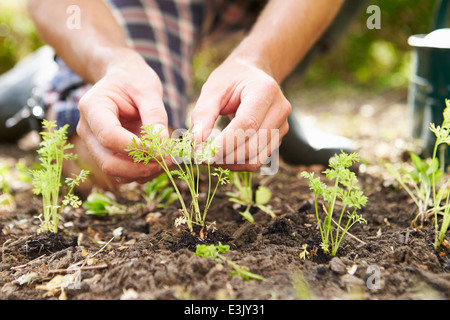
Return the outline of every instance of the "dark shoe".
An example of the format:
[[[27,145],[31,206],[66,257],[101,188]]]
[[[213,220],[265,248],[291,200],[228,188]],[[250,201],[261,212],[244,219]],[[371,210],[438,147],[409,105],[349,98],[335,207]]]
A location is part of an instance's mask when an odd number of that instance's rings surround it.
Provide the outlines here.
[[[54,60],[54,52],[50,47],[44,46],[31,54],[13,68],[4,74],[0,76],[0,143],[11,143],[15,142],[27,133],[33,130],[40,130],[40,123],[45,114],[45,109],[41,102],[42,89],[38,84],[43,83],[53,75],[56,69],[56,64]]]
[[[328,134],[317,130],[305,132],[298,121],[292,113],[288,118],[288,122],[290,127],[289,131],[283,139],[280,149],[280,155],[285,163],[293,165],[310,165],[317,164],[325,166],[328,166],[329,159],[336,154],[340,154],[342,150],[347,153],[354,152],[355,148],[353,141],[347,138]]]

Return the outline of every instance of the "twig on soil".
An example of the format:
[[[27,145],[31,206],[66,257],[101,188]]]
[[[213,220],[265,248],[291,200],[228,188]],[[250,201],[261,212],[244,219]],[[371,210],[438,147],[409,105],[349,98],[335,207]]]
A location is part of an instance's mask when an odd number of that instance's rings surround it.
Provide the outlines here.
[[[80,271],[95,270],[107,268],[109,265],[106,263],[102,263],[104,264],[101,264],[93,266],[84,266],[84,265],[78,268],[73,268],[72,269],[73,265],[65,269],[55,269],[47,271],[46,273],[50,274],[61,273],[74,273]]]
[[[114,237],[113,237],[104,245],[94,254],[93,255],[92,257],[94,257],[99,253],[105,249],[103,248],[106,248],[114,239]]]
[[[345,233],[355,240],[365,245],[366,243],[350,233],[350,232],[346,231],[348,232]],[[337,225],[342,231],[345,231],[345,229],[339,225],[338,224],[334,219],[331,219],[333,223]]]
[[[66,269],[59,269],[62,270],[66,270],[71,272],[73,270],[77,270],[75,267],[81,264],[81,266],[79,269],[85,268],[84,267],[88,260],[88,258],[92,258],[94,257],[102,251],[111,243],[114,238],[113,236],[109,241],[105,244],[96,252],[92,255],[88,255],[85,259],[78,262],[72,265],[71,265]]]
[[[45,257],[45,253],[44,255],[42,255],[30,261],[25,264],[9,268],[12,270],[20,269],[24,268],[30,264],[31,264],[36,261],[41,259],[41,258]]]
[[[91,270],[95,270],[107,268],[111,265],[107,263],[105,263],[93,266],[85,266],[88,260],[88,258],[92,258],[94,257],[105,249],[114,239],[114,237],[113,237],[96,252],[92,255],[88,255],[85,259],[74,264],[65,269],[59,269],[49,270],[48,272],[49,274],[60,273],[68,273],[84,271]],[[76,266],[80,265],[81,263],[81,266],[77,268]]]

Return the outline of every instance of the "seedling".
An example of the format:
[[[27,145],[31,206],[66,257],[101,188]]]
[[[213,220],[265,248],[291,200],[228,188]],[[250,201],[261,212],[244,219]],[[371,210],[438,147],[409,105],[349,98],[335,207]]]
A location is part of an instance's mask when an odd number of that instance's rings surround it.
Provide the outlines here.
[[[300,259],[305,260],[309,256],[309,252],[307,250],[308,245],[307,244],[303,244],[300,250],[300,251],[299,255]]]
[[[207,245],[203,244],[201,245],[197,245],[194,255],[200,256],[206,258],[212,258],[221,264],[226,263],[230,265],[233,268],[232,275],[238,275],[245,280],[255,279],[258,280],[264,280],[264,278],[249,271],[246,267],[242,267],[225,257],[224,254],[230,249],[229,245],[224,245],[219,242],[219,245]]]
[[[83,204],[83,208],[86,209],[86,214],[91,215],[101,216],[110,215],[123,214],[127,212],[127,207],[114,201],[104,194],[100,193],[91,193]]]
[[[246,209],[239,212],[244,218],[253,223],[254,219],[250,211],[252,207],[256,207],[274,218],[275,214],[267,205],[273,195],[267,187],[260,185],[254,193],[252,182],[252,172],[232,172],[230,175],[230,180],[238,191],[236,192],[227,192],[230,201],[238,204],[244,207]]]
[[[32,175],[31,177],[30,171],[25,162],[24,159],[20,159],[16,164],[15,167],[17,171],[19,180],[28,184],[31,184],[32,180]]]
[[[165,209],[172,203],[177,200],[177,195],[175,192],[173,187],[169,186],[170,182],[168,175],[164,173],[159,176],[151,181],[146,183],[144,186],[144,194],[145,206],[146,210],[151,211],[157,208]]]
[[[436,249],[442,244],[446,232],[450,224],[450,194],[448,188],[450,183],[450,179],[448,179],[444,186],[438,191],[437,188],[437,184],[440,179],[435,172],[433,173],[432,186],[434,202],[434,212],[435,238],[434,245]],[[450,143],[450,100],[446,99],[446,108],[444,109],[443,116],[444,119],[442,125],[437,127],[432,122],[430,125],[430,130],[435,134],[436,138],[435,144],[432,157],[432,161],[436,161],[439,163],[437,156],[438,148],[444,145],[444,151]],[[443,218],[440,231],[438,225],[438,214],[442,214]],[[444,152],[441,153],[442,164],[445,164]],[[444,207],[439,207],[444,198],[446,198]]]
[[[414,153],[410,153],[412,165],[411,169],[405,165],[398,167],[393,164],[387,163],[386,167],[388,171],[400,184],[414,202],[418,210],[418,213],[412,223],[416,227],[419,220],[421,226],[429,212],[429,207],[433,207],[434,198],[433,189],[439,182],[443,176],[442,172],[439,168],[439,162],[437,158],[432,159],[422,159]]]
[[[446,107],[443,113],[443,122],[441,126],[437,126],[431,122],[429,130],[435,134],[436,139],[431,159],[426,159],[422,160],[419,156],[413,153],[411,155],[414,167],[411,171],[405,172],[391,165],[387,165],[387,169],[406,191],[410,196],[418,208],[419,213],[413,223],[420,217],[421,222],[429,215],[434,216],[435,238],[434,243],[435,249],[441,245],[450,224],[450,194],[449,190],[450,184],[450,178],[444,184],[440,184],[442,179],[444,170],[443,166],[445,153],[441,152],[441,165],[438,156],[438,150],[445,151],[450,143],[450,100],[446,99]],[[439,229],[438,218],[441,214],[443,218]],[[412,185],[413,189],[409,188],[408,185]]]
[[[348,154],[342,151],[340,155],[336,155],[329,160],[329,168],[323,172],[330,181],[334,181],[331,187],[321,181],[319,177],[314,177],[314,173],[302,172],[301,175],[310,180],[309,188],[314,191],[314,201],[316,217],[318,222],[322,241],[321,247],[324,252],[335,256],[341,242],[348,231],[355,223],[366,223],[366,220],[357,214],[357,210],[365,206],[367,202],[367,198],[357,185],[358,181],[355,173],[348,169],[354,163],[359,161],[359,155],[356,153]],[[319,197],[322,197],[326,205],[323,206],[326,215],[322,222],[319,216]],[[342,208],[340,211],[337,223],[333,218],[335,211],[336,203],[338,200],[342,202]],[[345,214],[347,214],[347,221],[344,227],[341,225]],[[333,232],[332,221],[338,226]]]
[[[0,192],[1,190],[0,199],[0,205],[9,205],[13,203],[14,199],[13,195],[11,194],[11,190],[7,182],[9,178],[10,174],[10,166],[5,162],[1,162],[0,165]]]
[[[0,191],[5,194],[9,194],[11,190],[10,189],[7,182],[10,174],[10,166],[5,162],[0,162]]]
[[[161,135],[163,129],[157,129],[152,125],[143,128],[140,140],[133,139],[132,144],[127,147],[127,151],[134,161],[147,164],[151,161],[157,162],[167,175],[177,195],[182,208],[183,216],[176,220],[176,225],[182,224],[186,224],[192,233],[194,230],[194,224],[201,226],[202,230],[205,225],[206,216],[219,185],[228,183],[229,170],[220,167],[212,169],[211,164],[215,153],[217,149],[212,140],[208,140],[200,144],[193,140],[190,132],[186,131],[180,139],[165,137]],[[206,200],[202,210],[200,207],[199,192],[200,178],[200,165],[206,166],[206,174],[208,178],[208,183],[206,193]],[[187,184],[191,198],[191,202],[190,207],[186,204],[178,187],[173,177],[176,177]],[[170,166],[175,165],[176,169],[171,171]],[[216,177],[217,183],[213,184],[213,177]]]
[[[43,204],[43,212],[40,216],[41,223],[40,232],[51,232],[56,234],[58,231],[58,224],[61,212],[65,206],[69,205],[75,208],[81,206],[81,201],[73,192],[75,187],[85,181],[89,172],[83,169],[78,175],[74,175],[74,178],[65,178],[65,184],[69,189],[60,205],[59,200],[60,193],[63,161],[76,158],[76,156],[70,153],[66,153],[66,151],[73,148],[73,144],[68,144],[66,135],[68,124],[56,130],[56,123],[52,121],[43,120],[43,126],[44,130],[41,134],[42,138],[38,151],[41,168],[30,171],[32,176],[33,192],[37,195],[41,195]]]

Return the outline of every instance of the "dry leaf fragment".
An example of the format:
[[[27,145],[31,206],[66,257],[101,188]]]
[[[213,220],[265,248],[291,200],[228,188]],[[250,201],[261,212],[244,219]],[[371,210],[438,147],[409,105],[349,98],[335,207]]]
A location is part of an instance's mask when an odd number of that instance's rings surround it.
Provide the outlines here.
[[[39,277],[39,274],[35,272],[30,272],[19,277],[17,280],[13,281],[13,283],[18,285],[20,286],[25,284],[29,284],[31,282],[35,279]]]
[[[42,290],[47,291],[44,295],[44,297],[51,296],[55,296],[55,295],[60,293],[63,289],[75,284],[79,281],[79,278],[77,274],[75,273],[76,274],[56,275],[55,277],[45,284],[41,285],[37,285],[36,288],[38,290]]]

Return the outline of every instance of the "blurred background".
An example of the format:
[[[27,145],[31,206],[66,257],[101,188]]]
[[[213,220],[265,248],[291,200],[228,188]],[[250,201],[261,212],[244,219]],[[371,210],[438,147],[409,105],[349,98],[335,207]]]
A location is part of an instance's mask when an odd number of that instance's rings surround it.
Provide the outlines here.
[[[411,35],[431,32],[437,0],[375,0],[370,3],[379,6],[381,10],[381,29],[368,29],[366,23],[370,15],[363,9],[348,32],[330,53],[317,59],[304,77],[298,79],[294,77],[283,86],[295,109],[302,117],[303,121],[332,133],[359,139],[362,154],[366,153],[369,158],[374,151],[379,156],[393,156],[393,147],[400,150],[403,139],[407,139],[410,135],[408,119],[407,95],[412,63],[412,49],[406,42]],[[38,36],[32,22],[28,17],[24,0],[0,0],[0,74],[11,68],[29,53],[43,45]],[[223,60],[239,38],[204,48],[194,58],[194,88],[197,93],[213,69]]]
[[[303,86],[346,86],[350,83],[355,86],[369,90],[403,89],[407,87],[410,68],[411,50],[407,43],[408,36],[418,33],[426,33],[430,31],[436,0],[423,1],[417,0],[376,0],[371,2],[381,8],[381,30],[369,30],[366,26],[366,21],[369,16],[365,11],[361,12],[359,19],[355,21],[346,37],[344,37],[338,47],[330,54],[318,60],[310,70],[303,82]],[[27,14],[25,6],[25,0],[0,0],[0,73],[4,72],[29,53],[42,45],[33,25]],[[233,41],[222,45],[204,48],[197,56],[195,60],[196,89],[205,81],[211,71],[222,59],[232,45]]]

